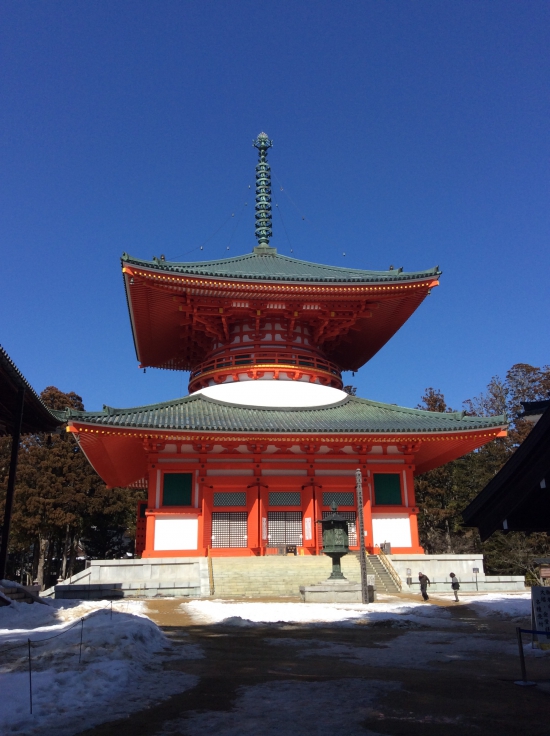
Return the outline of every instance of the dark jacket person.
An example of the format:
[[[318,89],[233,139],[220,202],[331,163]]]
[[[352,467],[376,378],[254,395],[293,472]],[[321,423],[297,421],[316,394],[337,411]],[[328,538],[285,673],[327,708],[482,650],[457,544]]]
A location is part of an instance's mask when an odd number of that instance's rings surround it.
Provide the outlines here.
[[[423,599],[425,601],[429,600],[429,596],[427,592],[427,587],[431,584],[429,578],[424,574],[420,571],[419,576],[420,588]]]

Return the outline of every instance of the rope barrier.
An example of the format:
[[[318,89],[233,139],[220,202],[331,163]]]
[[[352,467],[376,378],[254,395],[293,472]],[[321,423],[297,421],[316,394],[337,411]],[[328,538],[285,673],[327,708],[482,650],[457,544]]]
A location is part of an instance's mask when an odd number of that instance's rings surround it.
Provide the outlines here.
[[[35,640],[28,639],[31,645],[38,646],[44,642],[57,638],[67,633],[77,626],[86,619],[88,619],[95,615],[105,611],[110,608],[111,621],[112,619],[112,601],[110,601],[108,605],[98,609],[91,611],[85,616],[80,619],[67,628],[52,636]],[[26,642],[23,642],[7,648],[0,647],[0,655],[21,647],[26,646]]]
[[[84,621],[89,619],[93,616],[100,613],[105,612],[110,608],[110,617],[112,621],[113,605],[113,601],[109,601],[109,604],[101,608],[89,612],[88,615],[82,617],[67,628],[52,636],[35,640],[28,639],[8,648],[4,648],[0,647],[0,654],[4,655],[9,652],[23,647],[27,647],[28,657],[29,687],[29,703],[30,713],[32,716],[33,710],[32,677],[32,656],[31,651],[33,647],[37,647],[48,641],[58,638],[68,633],[75,628],[80,625],[79,660],[80,665],[82,662],[82,657],[83,635]]]
[[[522,686],[535,686],[536,682],[528,680],[526,671],[525,658],[522,641],[522,634],[527,633],[533,635],[543,635],[550,639],[550,631],[544,631],[522,629],[521,627],[516,627],[516,630],[521,669],[522,679],[514,682],[514,684]]]

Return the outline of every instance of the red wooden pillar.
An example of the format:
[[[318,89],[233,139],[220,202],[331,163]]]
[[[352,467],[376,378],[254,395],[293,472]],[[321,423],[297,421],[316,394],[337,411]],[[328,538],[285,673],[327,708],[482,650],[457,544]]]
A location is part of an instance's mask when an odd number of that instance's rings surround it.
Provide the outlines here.
[[[201,478],[200,489],[201,487],[202,505],[202,525],[199,523],[199,528],[202,532],[202,536],[198,536],[205,551],[212,547],[212,518],[213,496],[213,487],[205,482],[205,478]]]
[[[269,490],[268,485],[263,483],[259,487],[259,518],[260,540],[260,546],[261,548],[260,553],[262,556],[266,554],[266,550],[268,546],[268,520]]]
[[[148,508],[145,513],[146,520],[145,543],[145,548],[142,553],[142,557],[150,557],[154,550],[155,518],[155,510],[162,505],[162,501],[161,472],[156,461],[156,454],[150,454],[148,458],[149,459],[148,468]]]
[[[315,546],[315,554],[318,555],[320,554],[319,538],[317,522],[322,518],[322,496],[319,496],[322,492],[321,486],[313,486],[313,534]]]
[[[310,554],[315,550],[316,544],[315,535],[316,537],[314,498],[314,483],[310,483],[302,487],[302,515],[303,519],[302,540],[302,545]]]
[[[373,527],[372,518],[372,511],[373,495],[374,491],[372,474],[370,470],[366,470],[363,475],[364,482],[363,485],[363,500],[364,504],[363,513],[365,534],[365,545],[367,550],[370,554],[374,553]]]

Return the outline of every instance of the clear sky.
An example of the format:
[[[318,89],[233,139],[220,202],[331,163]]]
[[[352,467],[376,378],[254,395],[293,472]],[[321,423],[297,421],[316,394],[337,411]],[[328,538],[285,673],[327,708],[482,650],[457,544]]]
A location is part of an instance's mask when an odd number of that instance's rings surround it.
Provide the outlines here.
[[[345,375],[363,397],[414,407],[427,386],[439,387],[456,409],[514,363],[549,364],[549,151],[550,3],[535,0],[438,2],[401,0],[238,2],[148,0],[42,1],[4,0],[0,6],[0,249],[0,342],[37,391],[51,384],[82,394],[87,409],[153,403],[186,394],[187,375],[137,367],[118,258],[124,251],[145,259],[162,253],[172,260],[214,259],[250,252],[254,245],[253,190],[256,154],[251,141],[262,130],[275,141],[269,156],[273,171],[275,203],[272,246],[301,259],[368,269],[442,267],[441,284],[387,346],[354,377]]]

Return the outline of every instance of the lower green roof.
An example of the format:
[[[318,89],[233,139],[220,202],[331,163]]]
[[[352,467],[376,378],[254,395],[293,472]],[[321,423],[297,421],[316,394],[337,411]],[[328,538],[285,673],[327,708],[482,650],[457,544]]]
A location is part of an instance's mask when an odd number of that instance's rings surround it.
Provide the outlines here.
[[[440,413],[402,407],[349,396],[337,403],[326,406],[305,408],[280,408],[249,406],[218,401],[198,393],[168,402],[125,409],[117,409],[105,406],[102,412],[83,412],[67,409],[64,415],[65,420],[73,420],[110,427],[198,431],[302,433],[445,433],[499,428],[507,424],[506,416],[481,417],[467,416],[462,412],[452,413]]]

